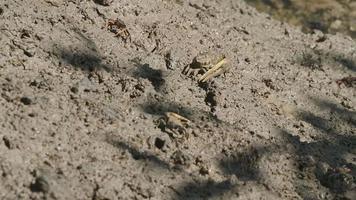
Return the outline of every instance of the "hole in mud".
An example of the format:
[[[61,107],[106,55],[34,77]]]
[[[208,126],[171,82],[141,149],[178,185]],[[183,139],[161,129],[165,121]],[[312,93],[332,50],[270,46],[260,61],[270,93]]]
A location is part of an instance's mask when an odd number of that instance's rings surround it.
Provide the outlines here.
[[[100,5],[105,6],[110,6],[113,2],[113,0],[94,0],[94,2]]]
[[[19,100],[25,105],[30,105],[34,102],[33,101],[31,98],[24,96],[26,97],[23,97]]]
[[[164,147],[165,143],[165,141],[160,138],[156,138],[154,143],[155,145],[158,149],[162,149]]]
[[[35,182],[30,185],[30,190],[33,192],[42,192],[47,193],[50,189],[50,187],[47,181],[44,177],[37,177],[35,181]]]
[[[3,141],[5,145],[8,149],[11,149],[12,148],[11,145],[10,141],[5,135],[3,138]]]

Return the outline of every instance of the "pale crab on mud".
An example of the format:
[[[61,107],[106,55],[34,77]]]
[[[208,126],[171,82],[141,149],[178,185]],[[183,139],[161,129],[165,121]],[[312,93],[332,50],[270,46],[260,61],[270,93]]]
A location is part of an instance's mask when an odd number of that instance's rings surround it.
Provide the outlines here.
[[[183,69],[182,73],[189,76],[197,76],[198,74],[202,74],[202,76],[197,80],[200,82],[205,82],[211,78],[219,75],[226,72],[229,68],[230,66],[225,55],[224,54],[216,53],[212,53],[211,51],[207,51],[199,54],[193,59],[192,63],[188,65]]]
[[[177,139],[188,139],[189,135],[188,136],[187,128],[189,128],[191,121],[188,119],[173,112],[166,112],[163,117],[161,117],[158,121],[158,126],[161,130],[165,132],[171,137]]]

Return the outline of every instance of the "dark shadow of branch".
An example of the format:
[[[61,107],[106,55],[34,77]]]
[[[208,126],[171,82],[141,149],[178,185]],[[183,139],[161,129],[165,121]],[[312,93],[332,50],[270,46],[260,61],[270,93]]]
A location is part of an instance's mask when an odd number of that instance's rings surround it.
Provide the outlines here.
[[[356,72],[356,59],[355,57],[342,55],[341,53],[335,52],[329,52],[324,50],[307,48],[303,52],[302,50],[301,55],[300,55],[295,58],[295,61],[300,64],[300,65],[313,70],[317,69],[318,70],[323,70],[323,65],[328,65],[334,68],[335,70],[337,65],[341,65],[343,69],[345,69],[351,71]]]
[[[168,163],[162,160],[149,152],[145,151],[140,151],[138,147],[134,147],[134,146],[122,141],[116,140],[117,139],[107,137],[106,140],[106,142],[117,148],[122,150],[126,150],[131,154],[133,159],[138,160],[145,160],[151,163],[156,167],[161,168],[168,170],[170,170],[171,169]]]
[[[236,175],[240,180],[245,181],[255,181],[259,179],[260,178],[260,174],[258,170],[258,163],[259,159],[261,156],[256,148],[252,148],[250,149],[245,151],[241,153],[238,153],[234,154],[227,158],[222,160],[220,163],[220,167],[221,171],[228,175]],[[264,152],[267,152],[265,148]]]
[[[356,71],[356,62],[349,58],[347,58],[340,56],[334,56],[334,60],[343,66],[347,69],[352,71]]]
[[[105,64],[102,64],[102,60],[99,55],[95,52],[87,52],[84,50],[75,50],[61,49],[59,54],[61,61],[65,63],[65,64],[69,64],[74,67],[80,69],[84,71],[89,71],[87,72],[93,71],[99,69],[105,69],[103,70],[110,72],[112,68]]]
[[[328,188],[333,192],[335,196],[341,196],[348,190],[352,189],[353,180],[355,179],[356,171],[356,165],[353,164],[344,159],[344,155],[356,148],[356,136],[336,136],[332,141],[323,139],[313,142],[301,142],[285,130],[281,130],[281,134],[296,148],[296,153],[299,172],[304,177],[310,177],[310,172],[319,180],[320,184]],[[299,191],[302,196],[307,194],[303,191]],[[347,169],[344,172],[338,169]],[[310,195],[312,191],[308,191],[309,195]]]
[[[108,72],[112,72],[112,66],[103,63],[103,60],[94,41],[87,37],[77,29],[73,29],[76,35],[82,42],[82,44],[75,46],[71,46],[65,47],[59,44],[55,44],[54,54],[58,56],[58,57],[62,63],[68,64],[78,69],[85,71],[91,71],[98,70],[102,69]]]
[[[154,69],[149,66],[149,64],[144,64],[142,65],[138,63],[134,72],[133,73],[134,77],[137,78],[144,78],[149,80],[154,87],[154,88],[156,91],[160,91],[161,88],[164,84],[165,83],[163,77],[162,70],[160,70]]]
[[[192,116],[194,112],[194,110],[183,106],[181,104],[169,102],[157,102],[151,101],[153,102],[148,102],[144,104],[141,105],[142,110],[146,113],[156,116],[161,116],[165,114],[167,112],[174,112],[186,117]]]
[[[320,107],[321,108],[325,109],[329,109],[331,113],[335,113],[339,119],[340,119],[349,124],[349,126],[356,127],[356,111],[352,111],[348,109],[341,107],[341,106],[334,103],[319,99],[313,99],[314,103]]]
[[[207,180],[209,181],[204,181],[199,183],[195,182],[191,182],[183,184],[181,187],[174,191],[177,193],[176,199],[188,200],[205,199],[213,198],[219,196],[223,196],[224,193],[233,189],[236,187],[236,184],[228,180],[220,182],[216,182],[212,180]],[[237,187],[236,189],[236,194],[237,192]]]

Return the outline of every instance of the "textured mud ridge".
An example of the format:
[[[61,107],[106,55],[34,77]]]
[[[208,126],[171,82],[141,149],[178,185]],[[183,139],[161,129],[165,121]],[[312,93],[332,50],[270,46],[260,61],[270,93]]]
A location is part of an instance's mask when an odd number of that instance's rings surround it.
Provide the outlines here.
[[[37,1],[4,0],[0,4],[0,182],[0,199],[266,199],[353,199],[356,195],[356,112],[355,83],[352,78],[356,76],[356,44],[350,37],[341,35],[307,34],[258,12],[241,1],[169,1],[139,0],[121,1],[61,1],[57,0]],[[181,73],[197,56],[207,51],[225,54],[229,67],[227,71],[202,83],[198,83],[199,76]]]

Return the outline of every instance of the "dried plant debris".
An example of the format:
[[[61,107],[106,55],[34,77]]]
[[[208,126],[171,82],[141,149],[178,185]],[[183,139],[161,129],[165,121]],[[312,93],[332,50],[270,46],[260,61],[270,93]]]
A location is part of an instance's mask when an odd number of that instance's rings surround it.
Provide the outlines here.
[[[336,81],[336,83],[340,86],[342,84],[343,84],[347,87],[352,87],[355,83],[356,85],[356,77],[354,77],[348,76],[350,77],[345,77]]]
[[[205,82],[213,77],[217,76],[227,71],[229,67],[227,60],[227,59],[224,54],[215,54],[209,51],[210,52],[205,52],[198,55],[193,59],[192,63],[188,65],[183,69],[182,73],[189,76],[197,76],[198,74],[202,74],[202,76],[198,79],[200,83],[201,82]]]

